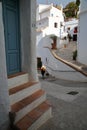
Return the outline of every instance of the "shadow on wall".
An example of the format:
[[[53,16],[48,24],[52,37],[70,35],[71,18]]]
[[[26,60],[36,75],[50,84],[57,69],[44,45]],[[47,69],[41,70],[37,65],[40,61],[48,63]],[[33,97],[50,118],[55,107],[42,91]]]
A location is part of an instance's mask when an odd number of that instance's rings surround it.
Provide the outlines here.
[[[47,52],[47,48],[44,47],[50,47],[51,48],[52,39],[48,36],[46,36],[44,37],[40,39],[39,38],[39,43],[37,40],[38,45],[37,43],[37,57],[40,57],[43,63],[44,63]]]
[[[45,46],[51,47],[52,39],[51,40],[49,36],[46,36],[42,38],[41,39],[38,44],[38,49],[40,47],[41,48]]]

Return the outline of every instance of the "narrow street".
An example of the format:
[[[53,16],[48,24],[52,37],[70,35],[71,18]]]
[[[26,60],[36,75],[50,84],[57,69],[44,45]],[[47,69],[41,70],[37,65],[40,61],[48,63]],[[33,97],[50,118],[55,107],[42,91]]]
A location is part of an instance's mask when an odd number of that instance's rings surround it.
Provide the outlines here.
[[[39,78],[41,85],[42,89],[44,89],[46,91],[47,95],[48,103],[51,104],[52,108],[52,118],[45,124],[41,127],[40,126],[39,130],[87,130],[87,82],[83,82],[69,81],[64,80],[49,76],[50,77],[45,77],[44,81],[39,74]]]
[[[76,49],[77,51],[77,43],[75,41],[71,41],[71,42],[67,44],[65,43],[66,44],[66,48],[64,48],[63,44],[62,47],[56,50],[56,53],[57,55],[65,60],[69,61],[73,61],[73,53]]]

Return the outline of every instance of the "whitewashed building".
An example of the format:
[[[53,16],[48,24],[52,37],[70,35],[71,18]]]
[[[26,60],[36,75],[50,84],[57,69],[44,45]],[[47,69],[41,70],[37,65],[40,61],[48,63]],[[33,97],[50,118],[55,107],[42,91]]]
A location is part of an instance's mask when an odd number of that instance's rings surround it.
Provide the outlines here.
[[[81,0],[80,4],[79,15],[79,28],[78,43],[78,61],[82,63],[87,65],[87,0]]]
[[[41,5],[41,4],[37,6],[37,43],[36,41],[37,49],[37,57],[41,57],[43,62],[44,60],[44,51],[43,47],[46,46],[52,47],[52,44],[54,49],[59,47],[61,43],[60,40],[60,38],[64,37],[64,36],[68,34],[66,33],[65,32],[64,21],[64,17],[62,9],[62,7],[60,6],[57,8],[52,5],[54,4],[46,5]],[[53,41],[52,38],[52,37],[55,37]]]

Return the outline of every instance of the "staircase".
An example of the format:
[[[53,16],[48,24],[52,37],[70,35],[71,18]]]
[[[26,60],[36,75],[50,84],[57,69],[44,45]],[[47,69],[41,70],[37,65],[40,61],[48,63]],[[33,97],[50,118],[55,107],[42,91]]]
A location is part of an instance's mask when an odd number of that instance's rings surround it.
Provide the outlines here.
[[[46,95],[45,91],[41,89],[40,84],[39,82],[29,82],[28,78],[28,74],[24,73],[20,73],[20,74],[13,76],[9,77],[8,79],[9,93],[10,99],[11,111],[16,113],[16,116],[15,123],[18,128],[20,128],[20,130],[36,130],[44,123],[50,118],[51,118],[51,108],[49,104],[47,103],[46,99]]]

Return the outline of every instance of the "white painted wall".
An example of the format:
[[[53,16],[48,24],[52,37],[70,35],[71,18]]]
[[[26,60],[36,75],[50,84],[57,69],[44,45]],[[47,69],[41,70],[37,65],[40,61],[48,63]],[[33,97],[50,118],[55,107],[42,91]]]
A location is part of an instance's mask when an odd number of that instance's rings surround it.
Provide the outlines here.
[[[82,12],[87,11],[87,0],[79,0],[81,1],[80,8],[80,12]]]
[[[50,11],[50,16],[56,17],[60,17],[58,18],[62,17],[61,21],[63,19],[62,12],[62,10],[60,10],[52,6],[51,10]]]
[[[44,10],[50,7],[50,5],[39,4],[38,6],[37,4],[36,15],[36,21],[40,20],[40,14],[38,13],[40,13]]]
[[[81,3],[80,9],[79,20],[79,27],[78,42],[78,61],[82,63],[87,65],[87,0],[82,0]]]
[[[2,4],[0,1],[0,130],[7,130],[8,124],[9,126],[9,119],[8,114],[10,110],[10,103],[9,99],[8,86],[7,76],[6,63],[5,47],[4,30],[3,22],[2,11]]]
[[[43,64],[52,69],[52,70],[61,71],[74,71],[72,68],[64,64],[58,60],[54,58],[52,54],[51,53],[48,48],[44,48],[43,53],[44,51],[44,57]],[[47,57],[47,62],[46,60]],[[49,70],[48,69],[48,71],[49,71]]]
[[[41,13],[40,14],[40,19],[43,19],[49,16],[50,16],[50,10],[46,10],[48,11],[45,11]]]
[[[46,18],[42,19],[38,21],[37,22],[37,26],[36,24],[37,29],[45,28],[45,27],[49,26],[49,20],[47,16]]]
[[[37,44],[37,57],[41,57],[42,61],[44,61],[44,54],[45,56],[44,52],[45,48],[43,47],[47,47],[47,46],[51,48],[51,44],[52,42],[51,38],[48,37],[50,36],[44,36],[43,38],[43,33],[38,33],[38,35],[37,39],[38,37],[37,41],[39,41],[35,44]]]

